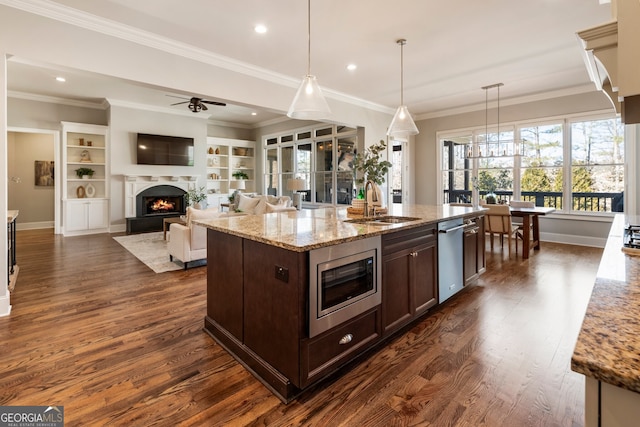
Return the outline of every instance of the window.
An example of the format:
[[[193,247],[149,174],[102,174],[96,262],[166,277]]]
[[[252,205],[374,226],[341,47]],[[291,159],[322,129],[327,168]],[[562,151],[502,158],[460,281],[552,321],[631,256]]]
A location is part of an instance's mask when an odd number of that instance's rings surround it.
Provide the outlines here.
[[[481,195],[485,196],[491,193],[495,194],[498,199],[508,201],[513,193],[514,171],[513,143],[513,129],[508,131],[494,132],[486,134],[484,133],[477,135],[477,139],[481,147],[486,139],[486,147],[484,157],[478,158],[478,183]]]
[[[282,194],[289,195],[286,191],[286,183],[289,178],[304,178],[309,189],[303,192],[303,201],[313,203],[350,205],[355,189],[353,163],[357,142],[357,129],[343,126],[325,126],[313,129],[304,129],[281,135],[271,135],[264,138],[265,163],[265,189],[268,194]],[[279,187],[285,189],[285,191],[278,191]],[[278,141],[275,145],[274,140]]]
[[[469,202],[473,194],[471,182],[473,176],[477,177],[480,197],[489,192],[495,192],[499,201],[515,199],[534,201],[537,206],[549,206],[563,212],[613,212],[622,211],[625,176],[624,165],[624,129],[619,119],[611,118],[583,119],[564,119],[560,118],[537,124],[515,125],[518,143],[512,144],[512,131],[502,130],[499,140],[511,144],[514,150],[520,151],[521,156],[509,156],[505,149],[499,148],[497,133],[488,133],[486,140],[484,129],[474,129],[462,132],[444,132],[439,135],[441,150],[441,159],[443,202]]]
[[[546,125],[528,126],[520,129],[520,138],[523,149],[521,158],[520,179],[520,199],[535,202],[537,206],[547,206],[562,210],[563,182],[563,123],[559,122]]]
[[[622,193],[624,186],[624,131],[620,120],[610,119],[606,120],[571,122],[571,183],[572,209],[580,211],[622,211]]]

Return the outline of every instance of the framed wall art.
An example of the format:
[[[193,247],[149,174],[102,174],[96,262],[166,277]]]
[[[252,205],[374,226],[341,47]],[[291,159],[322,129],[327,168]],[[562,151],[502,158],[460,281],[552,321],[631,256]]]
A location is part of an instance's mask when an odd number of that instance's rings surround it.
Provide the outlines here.
[[[54,186],[54,161],[39,161],[35,160],[35,186]]]

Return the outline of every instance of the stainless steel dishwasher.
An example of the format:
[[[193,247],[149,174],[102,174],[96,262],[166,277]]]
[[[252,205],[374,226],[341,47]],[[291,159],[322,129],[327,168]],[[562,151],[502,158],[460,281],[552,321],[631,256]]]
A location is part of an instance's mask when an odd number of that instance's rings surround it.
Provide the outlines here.
[[[463,271],[463,246],[464,224],[462,218],[443,221],[438,224],[438,272],[439,300],[440,304],[462,289],[464,284]]]

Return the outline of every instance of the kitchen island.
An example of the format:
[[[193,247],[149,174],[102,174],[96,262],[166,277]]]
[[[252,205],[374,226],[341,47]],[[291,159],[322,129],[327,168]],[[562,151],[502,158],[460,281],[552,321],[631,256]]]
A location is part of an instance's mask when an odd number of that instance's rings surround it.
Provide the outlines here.
[[[284,402],[294,399],[298,394],[379,345],[440,303],[438,296],[438,225],[452,219],[463,219],[471,232],[464,237],[466,254],[473,260],[450,260],[465,269],[464,279],[477,277],[484,269],[484,245],[483,208],[414,205],[392,207],[388,215],[406,218],[396,222],[351,222],[346,208],[333,208],[219,218],[196,223],[208,228],[207,307],[205,330]],[[316,281],[333,281],[330,286],[318,285]],[[348,294],[343,295],[335,289],[344,289]]]
[[[592,294],[571,360],[571,370],[585,375],[585,427],[600,426],[637,426],[640,418],[640,257],[625,254],[622,250],[624,228],[626,224],[640,224],[640,217],[618,214],[614,219],[597,274]]]

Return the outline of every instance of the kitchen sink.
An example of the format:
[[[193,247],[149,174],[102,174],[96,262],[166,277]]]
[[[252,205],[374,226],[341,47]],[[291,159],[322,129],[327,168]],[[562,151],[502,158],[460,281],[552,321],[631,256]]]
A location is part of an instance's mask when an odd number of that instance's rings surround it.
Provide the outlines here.
[[[421,218],[414,217],[396,216],[377,216],[375,217],[367,217],[350,219],[343,221],[350,223],[357,223],[375,225],[381,225],[398,224],[407,222],[416,221],[420,220]]]

